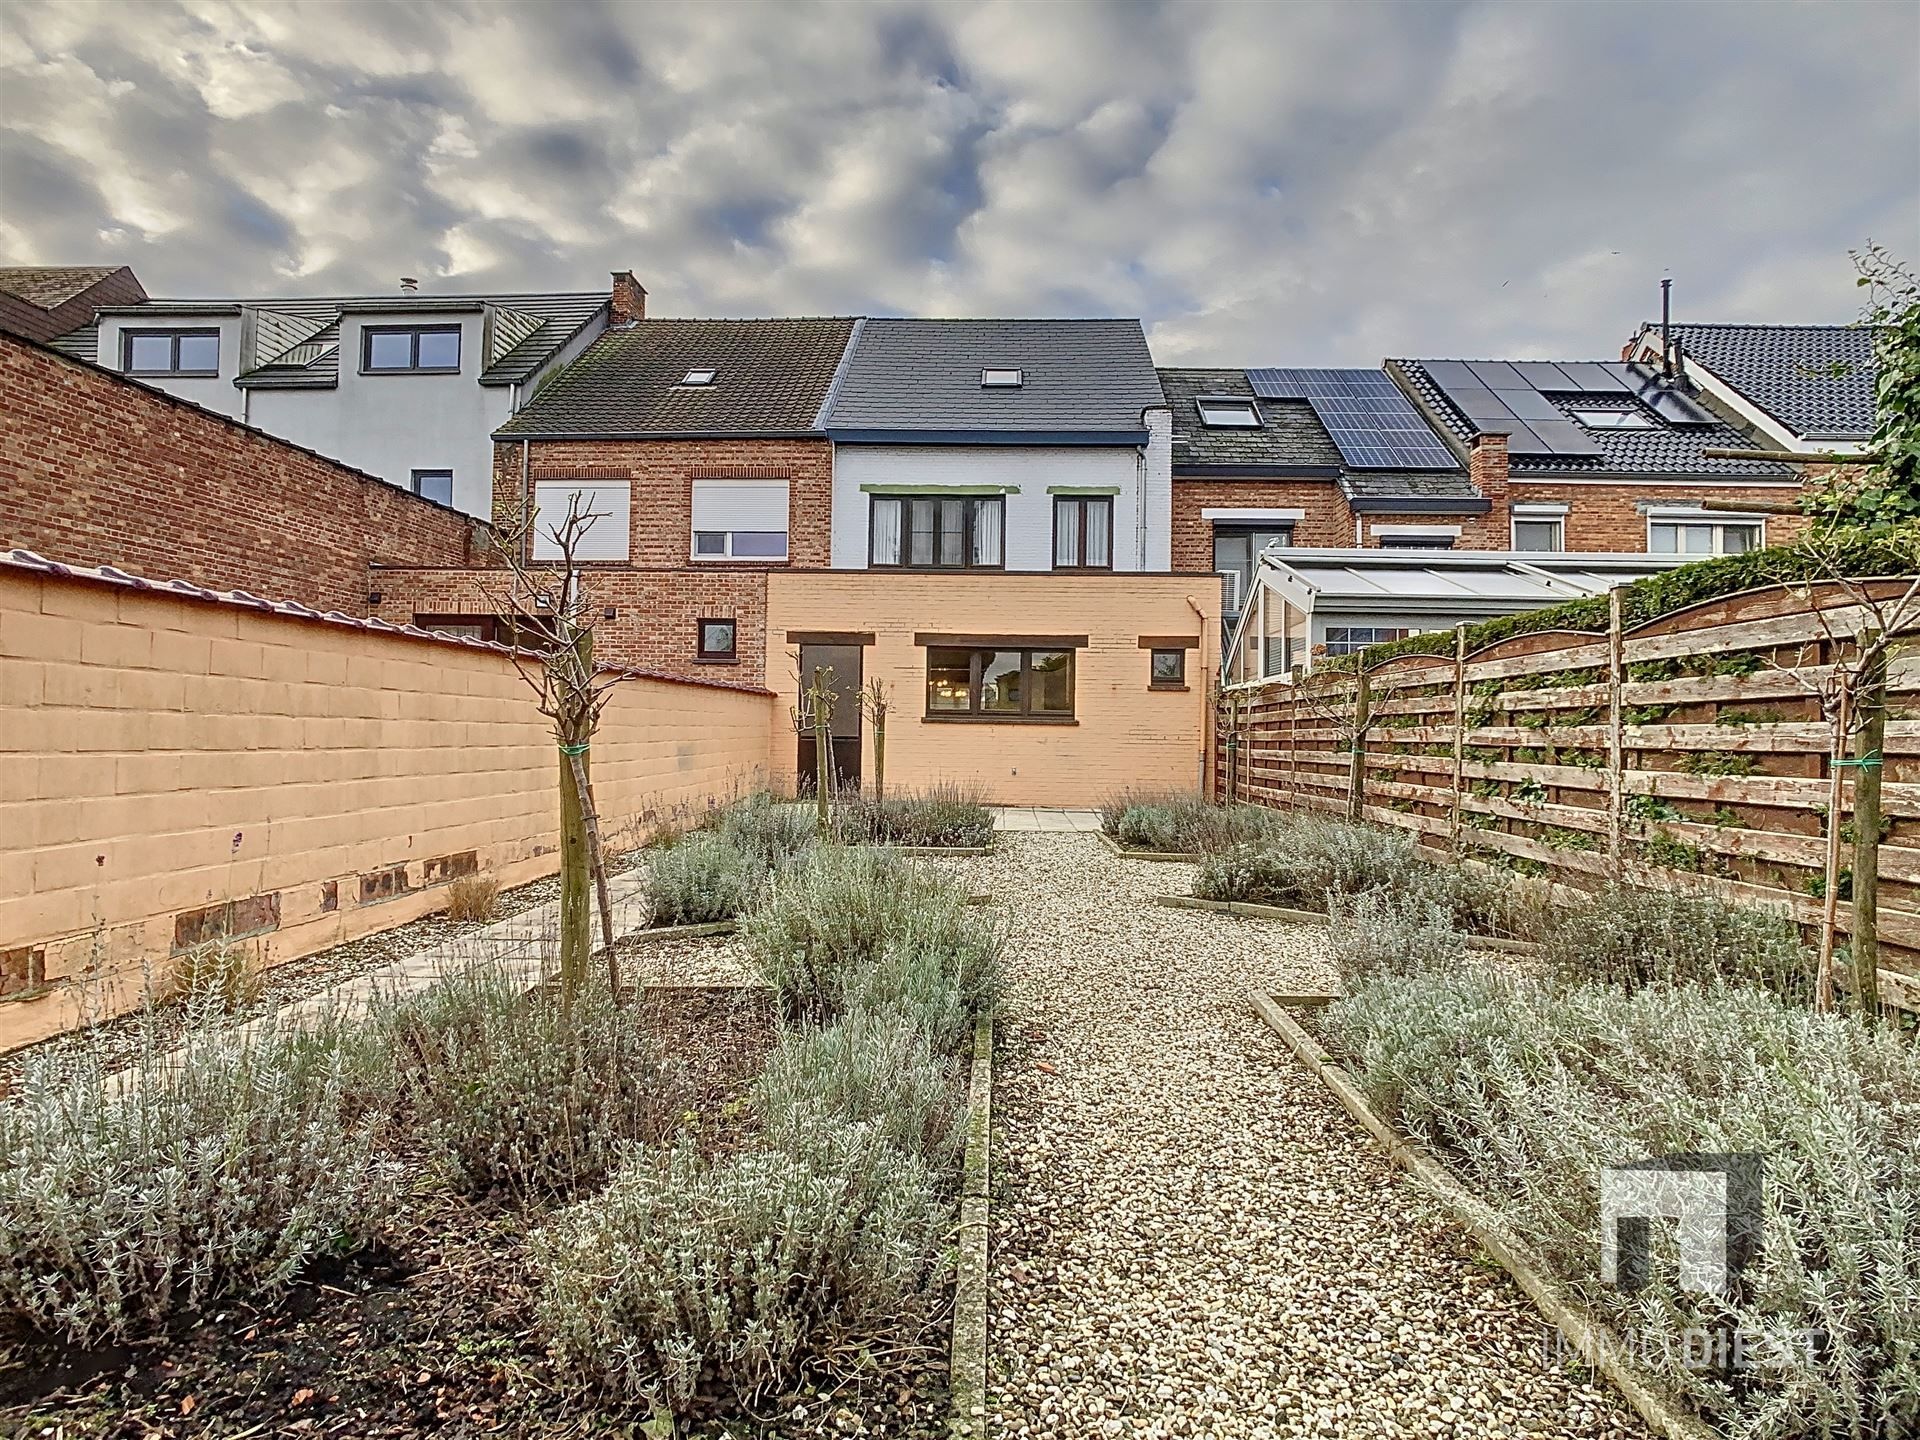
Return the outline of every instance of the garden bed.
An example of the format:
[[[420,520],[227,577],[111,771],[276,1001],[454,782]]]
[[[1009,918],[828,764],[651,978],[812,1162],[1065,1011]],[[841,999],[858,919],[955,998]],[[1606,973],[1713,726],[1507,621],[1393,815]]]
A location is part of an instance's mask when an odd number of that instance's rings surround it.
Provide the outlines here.
[[[1166,852],[1128,848],[1103,830],[1097,833],[1102,844],[1115,855],[1128,859],[1151,862],[1180,863],[1198,864],[1203,857],[1198,853]]]
[[[1234,901],[1211,900],[1181,895],[1156,896],[1157,903],[1171,907],[1213,911],[1248,918],[1275,919],[1298,923],[1326,924],[1330,918],[1327,912]],[[1534,956],[1543,953],[1539,942],[1503,937],[1468,934],[1465,941],[1470,949]]]

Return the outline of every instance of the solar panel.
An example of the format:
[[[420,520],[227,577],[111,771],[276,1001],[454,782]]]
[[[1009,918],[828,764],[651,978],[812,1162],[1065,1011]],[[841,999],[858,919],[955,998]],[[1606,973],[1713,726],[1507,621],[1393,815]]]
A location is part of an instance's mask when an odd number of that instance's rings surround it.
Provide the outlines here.
[[[1623,366],[1633,391],[1639,400],[1668,422],[1680,425],[1703,425],[1716,423],[1714,417],[1662,379],[1656,370],[1635,365]]]
[[[1339,449],[1346,464],[1355,469],[1457,470],[1460,463],[1384,372],[1378,370],[1279,368],[1250,370],[1245,373],[1258,399],[1306,401],[1310,404]]]
[[[1424,366],[1429,377],[1477,430],[1507,433],[1509,453],[1518,456],[1565,458],[1601,458],[1605,452],[1574,422],[1540,392],[1521,366],[1543,366],[1547,362],[1437,361]],[[1536,368],[1532,374],[1551,381],[1553,377]],[[1560,366],[1546,366],[1556,373],[1563,373]]]

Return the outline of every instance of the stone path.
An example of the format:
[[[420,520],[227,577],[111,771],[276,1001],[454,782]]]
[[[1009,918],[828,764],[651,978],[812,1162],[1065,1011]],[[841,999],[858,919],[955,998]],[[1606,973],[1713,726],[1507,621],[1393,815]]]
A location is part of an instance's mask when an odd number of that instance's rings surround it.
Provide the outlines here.
[[[1003,832],[1069,832],[1092,833],[1101,829],[1098,811],[1079,809],[1000,807],[994,810],[996,830]]]
[[[1528,1300],[1398,1175],[1339,1106],[1248,1009],[1248,983],[1320,989],[1332,979],[1318,929],[1153,906],[1152,895],[1187,888],[1187,867],[1120,860],[1085,835],[1009,835],[999,855],[952,862],[971,889],[993,889],[1013,913],[1015,986],[1006,1014],[998,1087],[988,1434],[1001,1437],[1553,1437],[1642,1437],[1646,1432],[1612,1393],[1580,1383],[1541,1359],[1542,1322]]]

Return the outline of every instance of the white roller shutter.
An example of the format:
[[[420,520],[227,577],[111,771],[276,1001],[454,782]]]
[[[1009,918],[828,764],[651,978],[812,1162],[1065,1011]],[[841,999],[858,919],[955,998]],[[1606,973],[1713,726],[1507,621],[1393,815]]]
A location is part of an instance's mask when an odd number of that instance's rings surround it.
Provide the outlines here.
[[[729,531],[786,532],[788,527],[788,481],[726,480],[699,480],[693,482],[692,509],[693,529],[700,531]]]
[[[554,537],[555,528],[565,524],[573,496],[579,496],[579,512],[596,517],[586,526],[575,546],[575,559],[589,561],[624,561],[630,557],[630,487],[628,482],[537,481],[534,487],[536,513],[532,555],[535,561],[561,560],[561,549]]]

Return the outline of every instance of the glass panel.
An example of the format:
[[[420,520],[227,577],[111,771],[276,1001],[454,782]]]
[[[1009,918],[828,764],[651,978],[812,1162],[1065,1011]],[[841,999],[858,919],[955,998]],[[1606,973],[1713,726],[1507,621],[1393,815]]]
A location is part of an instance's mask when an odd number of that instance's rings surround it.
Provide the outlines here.
[[[706,556],[725,556],[726,532],[696,532],[694,538],[695,554]]]
[[[1055,531],[1054,564],[1058,566],[1075,566],[1078,562],[1080,514],[1080,501],[1062,498],[1055,501]]]
[[[1104,499],[1089,499],[1084,505],[1085,528],[1084,535],[1084,564],[1089,567],[1106,567],[1111,565],[1111,526],[1112,510],[1111,501]]]
[[[171,335],[129,334],[127,345],[128,353],[127,369],[137,371],[170,371],[173,367],[173,345]]]
[[[1722,553],[1729,555],[1743,554],[1757,547],[1759,540],[1759,527],[1747,525],[1727,525],[1723,529]]]
[[[1006,651],[982,652],[981,663],[980,710],[986,713],[1004,714],[1021,712],[1021,676],[1024,651]]]
[[[977,566],[994,567],[1001,564],[1002,534],[1004,512],[1002,500],[996,498],[977,501],[974,505],[974,530],[972,564]]]
[[[1650,546],[1651,553],[1664,554],[1678,553],[1679,527],[1669,524],[1656,524],[1651,527]]]
[[[1214,542],[1214,569],[1219,570],[1230,569],[1244,571],[1250,563],[1249,536],[1243,533],[1216,531]]]
[[[1519,551],[1556,551],[1560,549],[1560,523],[1556,520],[1519,520],[1514,523],[1514,550]]]
[[[1691,525],[1681,527],[1685,554],[1711,555],[1713,548],[1713,527],[1706,525]]]
[[[898,498],[876,498],[873,503],[872,563],[880,565],[896,565],[900,563],[902,503]]]
[[[1252,556],[1257,556],[1272,545],[1288,546],[1291,542],[1291,529],[1254,531],[1250,537]]]
[[[376,370],[407,369],[412,367],[412,334],[407,332],[369,332],[367,340],[367,368]]]
[[[1028,708],[1029,713],[1039,715],[1071,715],[1073,708],[1072,675],[1072,651],[1036,651],[1030,653],[1029,682],[1031,689]]]
[[[965,525],[966,503],[959,499],[941,499],[939,505],[938,565],[958,567],[965,563]]]
[[[217,334],[181,335],[178,340],[178,368],[183,371],[214,372],[218,370],[219,338]]]
[[[460,362],[460,333],[456,330],[425,332],[419,334],[418,367],[432,369],[457,369]]]
[[[966,713],[970,708],[970,689],[973,652],[965,649],[930,648],[928,652],[928,713]]]
[[[700,651],[705,655],[712,656],[732,655],[735,648],[735,623],[731,621],[703,621],[701,625]]]
[[[909,547],[909,564],[916,566],[929,566],[934,563],[935,547],[935,502],[930,499],[914,499],[910,506],[911,525]]]
[[[787,532],[732,531],[731,555],[736,558],[785,558],[788,550]]]
[[[1151,678],[1154,683],[1179,684],[1184,679],[1184,650],[1153,650],[1151,654]]]
[[[415,473],[415,492],[423,497],[448,505],[452,505],[453,487],[453,476],[451,471],[424,471]]]

